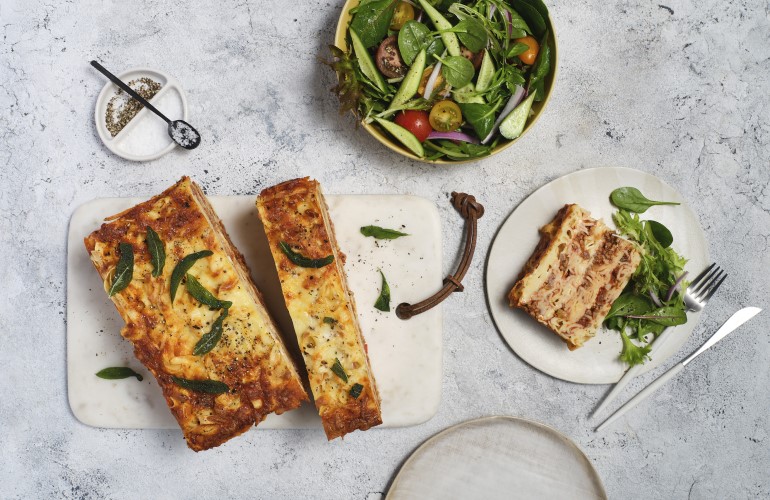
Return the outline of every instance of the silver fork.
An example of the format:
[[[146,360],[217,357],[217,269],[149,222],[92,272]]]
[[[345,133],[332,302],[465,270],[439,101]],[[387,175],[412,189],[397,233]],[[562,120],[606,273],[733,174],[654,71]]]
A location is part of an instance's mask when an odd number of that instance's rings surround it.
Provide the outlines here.
[[[685,291],[684,300],[685,305],[688,310],[697,312],[702,310],[727,277],[727,273],[713,262],[693,280]],[[623,376],[592,413],[592,417],[603,411],[641,370],[643,365],[639,364],[630,367]],[[649,355],[653,360],[655,352],[660,352],[673,336],[665,333],[653,342]]]

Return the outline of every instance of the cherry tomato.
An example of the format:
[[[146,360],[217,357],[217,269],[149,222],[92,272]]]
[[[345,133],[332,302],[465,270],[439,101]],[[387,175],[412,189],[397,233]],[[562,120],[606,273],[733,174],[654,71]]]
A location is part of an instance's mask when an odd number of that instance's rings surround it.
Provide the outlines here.
[[[518,56],[523,63],[527,65],[532,65],[535,61],[537,57],[539,50],[539,45],[537,41],[531,36],[527,36],[527,37],[516,39],[515,42],[523,43],[529,46],[529,50],[526,51]]]
[[[400,112],[396,116],[394,122],[410,131],[420,142],[424,142],[432,130],[429,119],[428,113],[424,111],[414,110],[408,110]]]
[[[462,122],[462,114],[458,105],[452,101],[448,100],[443,100],[435,104],[431,110],[429,117],[430,124],[432,128],[438,131],[445,132],[453,131],[458,129]]]
[[[382,74],[389,78],[395,78],[406,75],[407,67],[403,61],[398,50],[396,35],[384,39],[379,46],[376,54],[375,63]]]
[[[421,81],[418,87],[418,92],[420,95],[424,94],[427,83],[434,69],[433,64],[425,69],[421,78]],[[434,91],[440,89],[444,88],[444,79],[440,70],[434,83]]]
[[[406,2],[402,1],[397,4],[390,25],[390,30],[400,30],[407,21],[415,19],[415,12],[413,6]]]

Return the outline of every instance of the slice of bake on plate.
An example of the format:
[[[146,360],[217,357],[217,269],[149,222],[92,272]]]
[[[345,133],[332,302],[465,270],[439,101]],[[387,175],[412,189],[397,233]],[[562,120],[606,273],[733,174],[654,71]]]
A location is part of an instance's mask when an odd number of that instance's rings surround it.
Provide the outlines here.
[[[568,204],[563,207],[552,221],[540,229],[541,238],[535,250],[508,296],[510,306],[520,308],[561,337],[567,344],[570,350],[580,347],[595,334],[614,302],[622,292],[639,264],[641,256],[635,245],[620,237],[600,220],[593,219],[589,212],[574,204]]]
[[[217,446],[260,422],[270,413],[281,413],[298,407],[307,397],[298,373],[252,280],[241,253],[234,247],[223,226],[200,188],[185,176],[179,182],[156,197],[114,216],[84,240],[87,250],[125,324],[120,334],[134,345],[136,356],[156,378],[172,413],[179,423],[190,448],[197,451]]]
[[[381,423],[380,398],[369,363],[365,342],[361,332],[353,296],[348,288],[343,266],[345,257],[338,247],[325,201],[318,182],[304,178],[289,181],[264,190],[258,198],[257,205],[280,280],[283,294],[307,368],[311,389],[328,439],[339,437],[358,429],[365,430]]]

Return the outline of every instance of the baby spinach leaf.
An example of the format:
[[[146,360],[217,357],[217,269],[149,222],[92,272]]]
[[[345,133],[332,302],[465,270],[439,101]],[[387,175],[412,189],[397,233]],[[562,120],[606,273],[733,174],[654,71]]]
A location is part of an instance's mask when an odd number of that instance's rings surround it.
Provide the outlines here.
[[[388,28],[391,22],[395,8],[400,0],[379,0],[368,2],[359,6],[350,24],[350,28],[354,29],[359,36],[362,42],[366,48],[370,48],[380,43],[386,36],[388,32]]]
[[[198,281],[195,277],[188,273],[186,275],[186,289],[194,298],[203,304],[215,309],[226,309],[232,306],[232,301],[223,301],[217,298]]]
[[[650,229],[653,236],[661,246],[663,248],[668,248],[673,242],[673,236],[669,229],[664,225],[656,221],[652,220],[647,220],[646,224]]]
[[[523,2],[528,4],[533,7],[539,12],[541,16],[545,21],[549,21],[549,15],[548,10],[542,0],[522,0]]]
[[[193,355],[197,356],[201,356],[211,351],[218,344],[221,339],[223,331],[223,323],[228,314],[228,310],[226,307],[214,322],[209,332],[203,335],[196,344],[193,350]]]
[[[136,377],[137,380],[141,382],[143,380],[143,376],[132,369],[127,367],[109,367],[103,369],[96,373],[96,376],[105,379],[114,380],[119,379],[123,379],[131,377]]]
[[[129,285],[133,277],[134,259],[133,247],[128,243],[119,243],[119,252],[120,256],[113,275],[112,282],[107,293],[111,297],[123,290]]]
[[[407,65],[411,66],[415,58],[423,48],[427,48],[432,39],[430,35],[430,29],[424,24],[414,20],[408,20],[399,31],[398,38],[398,45],[400,54],[403,60]]]
[[[508,11],[511,15],[510,23],[512,28],[512,32],[510,38],[514,39],[523,37],[533,32],[526,22],[517,11],[509,8]]]
[[[207,379],[201,380],[194,380],[173,376],[172,375],[172,380],[179,386],[189,390],[211,394],[221,394],[229,391],[229,387],[224,383],[220,381]]]
[[[674,326],[686,323],[687,319],[683,304],[679,304],[675,306],[665,306],[640,315],[628,315],[625,317],[636,319],[645,319],[664,326]]]
[[[350,388],[349,395],[355,399],[357,399],[360,395],[362,393],[363,387],[361,384],[357,383]]]
[[[152,276],[157,277],[161,275],[165,264],[166,257],[164,244],[158,234],[150,227],[148,225],[146,229],[147,233],[146,240],[151,258],[151,262],[153,266]]]
[[[456,33],[460,41],[466,48],[475,53],[480,51],[487,46],[488,36],[486,30],[482,24],[475,19],[469,17],[459,22],[452,30]]]
[[[484,138],[488,136],[494,126],[496,107],[484,104],[472,103],[465,104],[461,103],[459,105],[466,120],[474,129],[478,137]]]
[[[429,61],[432,60],[431,57],[435,55],[439,55],[443,54],[446,49],[443,40],[440,38],[433,38],[429,43],[426,48],[426,55]]]
[[[641,315],[646,313],[651,310],[652,306],[651,302],[642,296],[631,293],[624,293],[617,298],[613,303],[611,308],[605,318],[605,321],[614,317],[624,317],[630,315]]]
[[[343,368],[339,359],[335,357],[335,361],[331,368],[332,372],[336,375],[346,383],[348,382],[348,377]]]
[[[381,286],[381,292],[374,305],[375,308],[381,311],[386,312],[390,312],[390,289],[385,277],[380,269],[381,279],[382,277]]]
[[[521,42],[517,42],[511,47],[506,55],[507,58],[511,58],[519,55],[529,50],[529,45]]]
[[[293,251],[288,243],[281,241],[278,246],[291,262],[298,266],[306,268],[320,268],[332,263],[334,260],[334,255],[329,255],[322,258],[315,259],[304,256],[297,252]]]
[[[545,78],[550,71],[550,66],[551,50],[548,41],[548,33],[546,33],[542,40],[537,58],[530,72],[528,88],[530,93],[534,91],[538,93],[534,99],[539,102],[545,98],[545,90],[544,88]]]
[[[186,256],[181,260],[177,264],[172,272],[170,283],[170,294],[172,305],[175,298],[176,292],[182,279],[197,260],[213,255],[213,252],[209,250],[205,250],[193,253]]]
[[[377,239],[396,239],[403,236],[408,236],[409,234],[401,232],[396,230],[384,228],[377,226],[369,225],[371,226],[365,226],[360,228],[360,232],[365,236],[369,237],[373,237]]]
[[[525,1],[523,0],[511,0],[510,3],[525,21],[532,30],[533,35],[539,38],[544,34],[547,28],[546,21],[537,9]]]
[[[632,187],[622,187],[613,190],[610,196],[610,200],[616,207],[636,213],[643,213],[652,206],[659,205],[678,205],[681,203],[649,200],[636,188]]]
[[[469,60],[461,56],[450,56],[445,59],[435,57],[443,63],[442,72],[444,77],[449,84],[456,88],[461,88],[471,82],[475,72],[473,65]]]

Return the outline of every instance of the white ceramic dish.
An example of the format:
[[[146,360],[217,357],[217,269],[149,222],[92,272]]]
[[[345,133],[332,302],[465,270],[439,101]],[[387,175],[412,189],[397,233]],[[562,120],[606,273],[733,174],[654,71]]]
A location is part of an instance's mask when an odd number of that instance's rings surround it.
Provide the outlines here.
[[[666,225],[674,236],[673,248],[690,260],[685,267],[693,277],[708,264],[707,242],[696,216],[677,192],[658,178],[643,172],[626,168],[596,168],[578,171],[555,180],[537,190],[519,205],[502,225],[492,245],[487,262],[486,277],[487,296],[492,316],[502,336],[518,356],[535,368],[557,378],[577,383],[604,384],[618,381],[628,366],[617,359],[623,345],[619,333],[602,329],[580,349],[569,351],[561,339],[521,311],[508,306],[507,296],[517,277],[539,241],[538,229],[550,221],[564,204],[575,202],[614,228],[611,216],[616,210],[609,201],[609,195],[616,187],[635,186],[650,199],[681,202],[681,206],[655,206],[640,216],[644,219],[654,219]],[[643,366],[642,374],[660,365],[683,345],[698,322],[701,313],[688,313],[688,322],[666,333],[677,338]]]
[[[487,500],[520,498],[525,499],[607,499],[601,480],[588,459],[574,443],[554,429],[532,421],[506,416],[496,416],[478,419],[456,425],[439,433],[420,446],[402,466],[386,496],[386,500],[473,499]]]
[[[119,156],[132,161],[149,161],[159,158],[174,149],[176,145],[167,133],[167,123],[146,108],[142,108],[114,138],[106,127],[105,118],[108,102],[120,89],[109,80],[98,96],[95,109],[95,124],[99,137],[108,149]],[[172,120],[181,119],[188,120],[188,109],[185,94],[180,84],[172,77],[162,71],[141,67],[129,69],[117,75],[123,82],[127,83],[138,78],[149,77],[163,86],[149,102]]]
[[[434,293],[442,287],[441,238],[439,213],[435,205],[424,199],[411,196],[326,196],[340,246],[347,256],[345,267],[350,288],[355,295],[362,328],[368,344],[371,363],[382,398],[383,427],[409,426],[426,421],[436,413],[440,401],[442,373],[442,315],[440,306],[404,322],[395,316],[395,306],[402,301],[416,302]],[[134,357],[130,343],[119,336],[123,322],[104,292],[102,284],[89,259],[82,238],[99,227],[104,218],[136,204],[143,199],[96,199],[79,207],[70,220],[67,265],[67,358],[69,403],[79,421],[93,426],[117,428],[178,428],[154,379]],[[296,359],[300,359],[290,319],[285,307],[277,275],[255,207],[256,196],[209,197],[234,243],[244,256],[254,279]],[[257,428],[320,428],[320,418],[311,403],[280,416],[271,415]],[[100,379],[93,374],[108,366],[131,366],[145,377],[140,384],[134,378],[114,381]],[[364,237],[358,228],[371,224],[400,229],[411,236],[387,241]],[[379,293],[381,279],[377,269],[382,269],[389,282],[392,297],[390,314],[381,312],[373,307]]]

